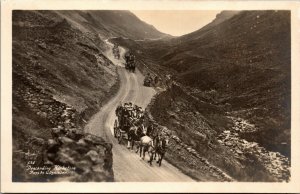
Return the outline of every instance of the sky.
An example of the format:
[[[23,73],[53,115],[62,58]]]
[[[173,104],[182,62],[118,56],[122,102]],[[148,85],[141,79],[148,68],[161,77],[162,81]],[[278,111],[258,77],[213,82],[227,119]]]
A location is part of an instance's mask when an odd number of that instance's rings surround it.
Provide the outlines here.
[[[132,10],[131,12],[133,13],[142,20],[149,24],[153,25],[157,29],[162,32],[175,36],[180,36],[197,30],[209,23],[213,20],[220,11],[208,10],[210,11],[200,10],[154,10],[156,11],[148,10]]]

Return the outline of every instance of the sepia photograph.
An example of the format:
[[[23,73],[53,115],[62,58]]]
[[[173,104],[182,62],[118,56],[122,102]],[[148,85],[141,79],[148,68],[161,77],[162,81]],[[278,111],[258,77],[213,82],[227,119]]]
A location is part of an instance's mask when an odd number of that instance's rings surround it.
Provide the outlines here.
[[[34,7],[30,9],[11,9],[11,59],[10,64],[11,88],[11,130],[6,130],[10,137],[11,161],[9,180],[13,183],[100,183],[104,182],[123,183],[225,183],[277,183],[288,184],[293,180],[291,174],[293,156],[292,151],[292,93],[292,9],[219,9],[147,9],[129,9],[40,9]]]

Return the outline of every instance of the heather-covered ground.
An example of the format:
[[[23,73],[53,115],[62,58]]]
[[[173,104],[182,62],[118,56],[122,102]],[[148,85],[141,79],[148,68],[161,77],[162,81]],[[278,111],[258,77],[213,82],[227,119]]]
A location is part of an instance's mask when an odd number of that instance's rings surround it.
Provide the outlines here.
[[[119,38],[114,40],[136,52],[141,59],[140,66],[144,69],[145,63],[151,73],[160,76],[162,80],[166,81],[166,75],[171,74],[174,85],[166,91],[157,96],[150,111],[157,122],[164,125],[177,134],[180,139],[194,149],[201,155],[239,181],[289,181],[290,156],[291,82],[291,56],[290,11],[249,11],[233,12],[227,11],[219,14],[216,20],[195,32],[176,38],[166,38],[161,40],[145,41],[137,41]],[[167,158],[200,180],[203,175],[195,166],[202,164],[194,161],[187,155],[181,160],[180,152],[174,150]]]

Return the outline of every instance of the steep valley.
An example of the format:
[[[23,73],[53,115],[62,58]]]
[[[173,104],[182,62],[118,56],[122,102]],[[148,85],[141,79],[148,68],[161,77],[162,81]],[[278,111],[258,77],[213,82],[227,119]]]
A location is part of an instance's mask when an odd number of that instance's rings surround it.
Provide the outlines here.
[[[167,156],[168,160],[191,176],[199,180],[214,180],[213,178],[209,178],[202,162],[187,152],[185,147],[193,150],[238,181],[289,181],[290,156],[291,100],[291,62],[290,11],[248,11],[234,12],[226,11],[219,14],[217,19],[199,30],[181,37],[167,38],[159,40],[140,41],[118,38],[112,39],[139,55],[140,62],[140,68],[154,75],[159,76],[162,81],[162,87],[167,89],[157,95],[148,109],[154,120],[167,128],[187,146],[182,147],[175,138]],[[171,82],[166,78],[171,75]]]
[[[146,122],[153,122],[170,137],[170,145],[166,154],[167,164],[163,168],[165,177],[145,164],[131,164],[132,167],[137,167],[165,180],[177,173],[178,179],[208,181],[288,182],[290,178],[291,144],[291,31],[289,11],[223,11],[211,23],[196,31],[180,37],[174,37],[158,31],[152,26],[142,21],[129,11],[28,11],[14,10],[13,15],[13,37],[12,41],[13,55],[12,67],[13,99],[13,181],[21,182],[68,181],[85,182],[114,181],[113,151],[119,153],[118,162],[127,153],[124,147],[119,145],[114,149],[108,139],[83,131],[89,120],[93,121],[91,130],[94,134],[106,134],[108,130],[98,124],[111,123],[112,118],[100,118],[101,115],[111,116],[110,107],[106,106],[110,112],[99,112],[119,91],[124,94],[123,99],[133,99],[146,106],[151,97],[156,93],[146,109]],[[158,76],[159,81],[155,88],[141,88],[141,73],[130,75],[113,61],[108,54],[111,44],[107,42],[116,42],[136,55],[138,71],[145,75],[149,73],[153,76]],[[130,90],[120,89],[120,72],[124,72],[123,79],[127,80]],[[56,165],[77,167],[75,171],[68,169],[62,177]],[[51,176],[44,174],[34,174],[37,166],[44,166],[47,172],[51,169]],[[98,111],[99,119],[90,119]],[[139,173],[135,175],[143,180]],[[140,162],[137,156],[134,161]],[[105,135],[113,139],[112,135]]]
[[[126,36],[132,34],[132,37],[143,38],[156,38],[164,35],[151,26],[142,22],[138,18],[128,11],[36,11],[14,10],[13,15],[13,59],[12,64],[13,70],[12,74],[13,80],[13,148],[13,181],[21,182],[26,181],[57,181],[61,180],[68,181],[114,181],[114,176],[112,165],[112,145],[103,138],[84,133],[83,128],[92,115],[96,113],[118,90],[119,82],[116,67],[106,56],[106,50],[110,49],[105,41],[110,36]],[[124,29],[124,20],[129,21],[134,28]],[[76,171],[68,169],[57,168],[57,166],[70,166],[75,167]],[[148,34],[144,34],[148,28]],[[43,170],[38,169],[43,166]]]

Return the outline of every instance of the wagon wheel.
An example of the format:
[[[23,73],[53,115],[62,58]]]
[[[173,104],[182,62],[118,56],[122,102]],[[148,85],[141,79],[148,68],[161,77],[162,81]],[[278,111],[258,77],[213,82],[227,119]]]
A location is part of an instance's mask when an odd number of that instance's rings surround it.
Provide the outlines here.
[[[117,136],[117,131],[118,127],[117,124],[117,120],[115,120],[114,125],[114,135],[115,139]]]
[[[114,137],[117,138],[117,127],[114,127]]]
[[[123,138],[123,134],[119,131],[118,132],[118,143],[121,144]]]

